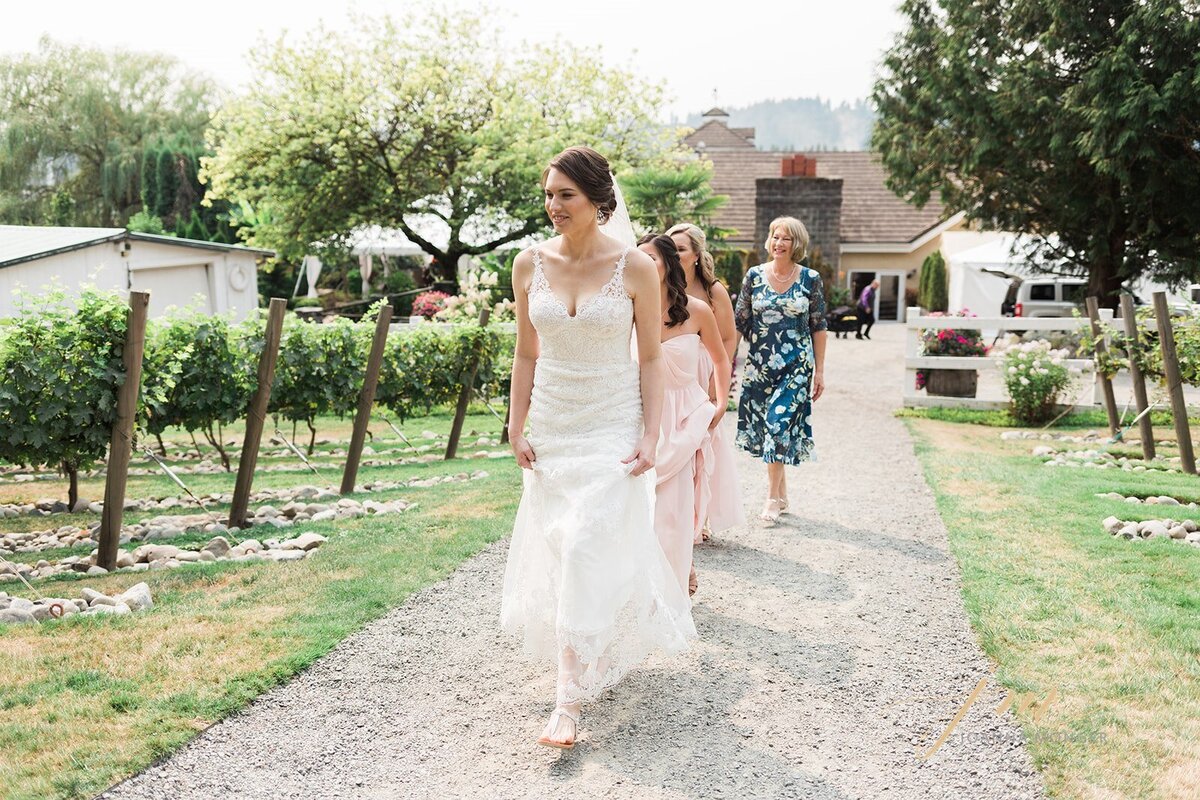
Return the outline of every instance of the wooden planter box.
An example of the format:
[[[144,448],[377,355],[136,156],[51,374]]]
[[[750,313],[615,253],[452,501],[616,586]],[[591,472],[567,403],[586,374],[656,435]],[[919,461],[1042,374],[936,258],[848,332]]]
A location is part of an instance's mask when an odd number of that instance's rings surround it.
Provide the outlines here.
[[[978,374],[976,370],[950,369],[926,369],[926,392],[930,395],[956,397],[975,397],[977,392]]]

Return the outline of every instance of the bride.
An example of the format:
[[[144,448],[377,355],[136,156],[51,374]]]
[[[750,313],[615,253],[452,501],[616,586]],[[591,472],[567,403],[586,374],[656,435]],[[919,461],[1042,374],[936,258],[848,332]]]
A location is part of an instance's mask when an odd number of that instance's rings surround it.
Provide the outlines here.
[[[504,578],[501,619],[504,630],[522,637],[526,653],[557,662],[556,704],[538,744],[570,749],[577,738],[582,702],[594,699],[655,650],[678,653],[696,636],[688,602],[658,543],[654,529],[654,463],[664,386],[659,333],[660,302],[658,273],[650,256],[604,232],[620,227],[619,237],[633,239],[607,160],[589,147],[570,147],[552,160],[542,175],[545,209],[558,236],[522,252],[514,262],[513,281],[517,312],[517,339],[511,386],[510,442],[523,473],[523,487]],[[637,362],[631,360],[630,332],[637,330]]]

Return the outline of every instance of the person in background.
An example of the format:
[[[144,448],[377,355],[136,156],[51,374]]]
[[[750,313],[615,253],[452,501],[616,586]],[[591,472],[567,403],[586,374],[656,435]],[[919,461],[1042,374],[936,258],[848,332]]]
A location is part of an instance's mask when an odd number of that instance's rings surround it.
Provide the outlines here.
[[[876,278],[862,290],[857,302],[857,311],[859,319],[859,327],[856,333],[856,339],[870,339],[869,332],[875,321],[874,310],[875,299],[879,286],[879,282]]]

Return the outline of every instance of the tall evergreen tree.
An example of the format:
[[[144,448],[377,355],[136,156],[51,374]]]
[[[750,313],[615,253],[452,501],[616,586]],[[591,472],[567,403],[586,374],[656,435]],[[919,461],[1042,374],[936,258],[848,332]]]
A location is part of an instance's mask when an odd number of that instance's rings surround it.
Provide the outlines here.
[[[208,80],[184,70],[174,58],[119,50],[104,51],[42,40],[36,53],[0,57],[0,222],[41,224],[52,196],[64,189],[74,199],[73,225],[120,225],[142,208],[141,179],[145,148],[160,137],[178,135],[199,144],[215,103],[216,87]]]
[[[909,24],[886,56],[873,96],[880,115],[871,141],[881,154],[893,190],[921,206],[937,193],[950,211],[963,211],[985,226],[1029,234],[1035,243],[1030,255],[1049,267],[1088,275],[1090,292],[1114,307],[1121,282],[1144,274],[1166,281],[1195,280],[1200,270],[1200,16],[1191,0],[1100,0],[1084,3],[1068,0],[906,0],[900,7]]]

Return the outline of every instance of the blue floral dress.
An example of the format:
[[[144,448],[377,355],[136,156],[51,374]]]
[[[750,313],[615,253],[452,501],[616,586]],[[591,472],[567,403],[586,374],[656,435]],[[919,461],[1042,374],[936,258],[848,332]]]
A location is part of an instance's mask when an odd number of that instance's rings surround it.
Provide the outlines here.
[[[797,280],[783,293],[776,292],[769,284],[766,273],[770,265],[758,265],[747,272],[736,304],[735,325],[750,347],[744,371],[738,413],[737,445],[765,462],[777,462],[794,465],[815,458],[811,424],[811,385],[815,364],[812,334],[827,329],[825,299],[821,278],[816,271],[803,266]]]

